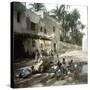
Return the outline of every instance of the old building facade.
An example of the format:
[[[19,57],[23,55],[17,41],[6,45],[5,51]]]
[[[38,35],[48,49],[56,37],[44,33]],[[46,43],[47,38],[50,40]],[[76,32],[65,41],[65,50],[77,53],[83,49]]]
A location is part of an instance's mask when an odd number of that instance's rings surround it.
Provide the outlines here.
[[[60,45],[59,47],[60,35],[60,25],[57,21],[50,17],[47,13],[43,12],[43,17],[42,17],[39,15],[31,11],[26,9],[26,8],[23,4],[19,3],[14,3],[13,8],[14,6],[13,15],[13,23],[14,39],[14,55],[16,58],[20,57],[24,58],[23,57],[35,56],[35,53],[38,49],[39,53],[42,53],[42,51],[46,52],[48,55],[49,53],[52,49],[55,53],[58,52]]]

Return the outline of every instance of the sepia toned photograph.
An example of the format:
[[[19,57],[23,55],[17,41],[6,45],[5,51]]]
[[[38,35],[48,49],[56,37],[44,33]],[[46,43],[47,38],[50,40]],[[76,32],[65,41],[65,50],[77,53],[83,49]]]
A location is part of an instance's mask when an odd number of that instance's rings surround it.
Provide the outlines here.
[[[87,47],[88,41],[88,8],[87,6],[77,5],[70,5],[49,3],[19,2],[11,2],[11,30],[12,40],[11,67],[11,87],[15,88],[40,87],[44,87],[70,85],[75,85],[88,84],[88,45]]]

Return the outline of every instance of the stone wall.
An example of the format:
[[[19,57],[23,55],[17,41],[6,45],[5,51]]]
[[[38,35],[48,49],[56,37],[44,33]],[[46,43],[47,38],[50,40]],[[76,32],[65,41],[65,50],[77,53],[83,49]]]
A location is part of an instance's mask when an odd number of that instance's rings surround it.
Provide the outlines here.
[[[82,50],[82,47],[72,44],[71,44],[64,42],[60,42],[59,45],[59,53],[63,54],[64,53],[67,51],[80,50]]]

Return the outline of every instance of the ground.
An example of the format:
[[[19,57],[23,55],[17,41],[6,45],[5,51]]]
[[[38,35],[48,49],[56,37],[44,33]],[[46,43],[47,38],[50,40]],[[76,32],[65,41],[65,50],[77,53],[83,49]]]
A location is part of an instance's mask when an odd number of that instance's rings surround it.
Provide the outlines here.
[[[16,76],[18,73],[18,69],[22,67],[34,65],[35,64],[35,60],[34,60],[27,59],[23,60],[20,62],[15,63],[15,68],[16,66],[15,71],[15,87],[33,87],[48,86],[53,86],[68,85],[82,84],[86,84],[87,82],[87,72],[87,68],[85,68],[86,70],[83,71],[86,71],[86,72],[82,73],[84,72],[77,74],[79,75],[75,74],[72,74],[65,76],[66,77],[62,80],[60,77],[57,81],[56,77],[51,77],[51,74],[47,73],[43,73],[35,74],[27,78],[23,79],[16,78]],[[87,63],[87,53],[85,52],[83,52],[80,50],[75,51],[77,50],[73,51],[67,52],[65,54],[59,55],[59,56],[61,60],[64,56],[65,57],[67,61],[71,59],[75,60],[75,62],[79,61],[82,62]]]

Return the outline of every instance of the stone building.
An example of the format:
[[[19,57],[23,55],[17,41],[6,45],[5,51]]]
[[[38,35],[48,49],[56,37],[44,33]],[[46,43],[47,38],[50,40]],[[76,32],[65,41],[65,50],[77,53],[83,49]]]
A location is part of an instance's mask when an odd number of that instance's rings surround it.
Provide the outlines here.
[[[12,22],[10,23],[13,23],[13,38],[14,42],[13,40],[14,46],[14,51],[13,49],[14,53],[14,57],[15,59],[20,58],[22,58],[26,56],[25,51],[23,45],[24,38],[27,36],[27,31],[25,30],[27,26],[26,23],[26,17],[25,13],[26,9],[24,5],[22,3],[16,2],[12,2]]]
[[[60,45],[59,47],[60,43],[59,45],[60,39],[60,25],[56,20],[51,17],[46,13],[44,13],[43,22],[45,23],[45,27],[48,33],[47,34],[52,38],[51,43],[51,48],[55,53],[59,51]]]
[[[18,2],[14,2],[16,3],[13,3],[13,23],[14,45],[14,57],[17,58],[24,58],[32,56],[35,57],[35,54],[38,49],[39,53],[42,53],[42,51],[49,54],[49,53],[52,49],[55,53],[58,52],[60,45],[59,47],[60,35],[60,25],[57,21],[50,17],[47,13],[43,12],[43,17],[42,17],[36,13],[31,11],[27,9],[26,8],[24,4]]]

